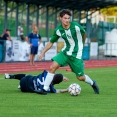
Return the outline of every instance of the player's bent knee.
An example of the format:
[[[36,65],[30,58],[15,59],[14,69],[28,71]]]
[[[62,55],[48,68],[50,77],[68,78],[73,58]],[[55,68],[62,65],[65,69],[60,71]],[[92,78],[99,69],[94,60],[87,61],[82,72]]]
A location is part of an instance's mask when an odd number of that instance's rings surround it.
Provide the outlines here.
[[[49,72],[54,73],[55,72],[57,68],[53,66],[50,66],[50,68]]]
[[[85,77],[83,76],[77,76],[77,79],[81,81],[85,81]]]
[[[50,66],[50,70],[49,71],[53,73],[59,68],[59,65],[55,63],[54,63]]]

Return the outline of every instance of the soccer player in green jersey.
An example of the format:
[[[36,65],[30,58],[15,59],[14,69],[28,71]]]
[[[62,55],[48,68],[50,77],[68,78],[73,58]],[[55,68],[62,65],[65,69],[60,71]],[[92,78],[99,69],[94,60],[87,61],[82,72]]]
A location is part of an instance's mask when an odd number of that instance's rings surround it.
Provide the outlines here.
[[[48,50],[52,47],[54,42],[57,42],[60,37],[64,40],[65,43],[64,46],[60,52],[56,56],[52,58],[53,63],[52,64],[50,67],[49,72],[44,83],[44,87],[43,90],[40,90],[40,94],[47,94],[47,92],[46,92],[48,89],[50,84],[53,79],[54,73],[59,67],[69,65],[72,71],[75,73],[78,80],[83,81],[91,85],[95,93],[95,94],[99,94],[99,89],[97,83],[94,81],[88,76],[84,74],[84,64],[82,59],[82,55],[83,45],[85,43],[86,35],[85,31],[82,26],[75,22],[70,22],[71,12],[69,10],[65,9],[63,9],[60,13],[60,17],[61,23],[54,31],[54,33],[50,40],[43,51],[42,52],[39,56],[39,59],[41,59]]]

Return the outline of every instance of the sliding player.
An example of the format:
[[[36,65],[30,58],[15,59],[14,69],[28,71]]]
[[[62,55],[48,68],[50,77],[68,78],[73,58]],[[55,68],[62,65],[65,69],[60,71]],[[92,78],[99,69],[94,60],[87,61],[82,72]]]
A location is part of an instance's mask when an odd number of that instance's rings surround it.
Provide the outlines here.
[[[16,79],[20,80],[20,85],[18,86],[19,90],[20,88],[22,92],[33,92],[38,93],[40,89],[41,90],[42,90],[44,85],[45,80],[48,73],[45,69],[43,72],[43,73],[36,76],[29,75],[23,74],[17,74],[11,75],[9,74],[5,74],[5,79]],[[67,89],[61,89],[57,90],[59,89],[56,90],[54,87],[55,84],[58,84],[63,81],[68,81],[68,78],[65,77],[61,74],[55,74],[53,79],[51,83],[47,92],[50,93],[59,93],[66,92],[69,90]]]

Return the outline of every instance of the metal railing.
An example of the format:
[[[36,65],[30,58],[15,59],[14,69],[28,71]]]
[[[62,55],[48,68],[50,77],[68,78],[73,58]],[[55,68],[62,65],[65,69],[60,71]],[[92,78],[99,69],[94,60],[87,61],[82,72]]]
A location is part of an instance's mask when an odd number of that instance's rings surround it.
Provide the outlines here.
[[[107,60],[112,59],[113,61],[113,59],[117,60],[117,43],[106,43],[100,46],[98,43],[94,43],[93,47],[91,44],[93,43],[88,43],[90,44],[85,45],[83,51],[83,57],[81,57],[85,60]],[[5,62],[6,48],[6,42],[1,40],[0,41],[0,62]],[[57,48],[56,52],[57,50],[57,53],[60,48],[58,48],[59,46]],[[45,59],[44,61],[46,61]]]
[[[98,47],[98,59],[117,59],[117,43],[105,43],[105,44]]]

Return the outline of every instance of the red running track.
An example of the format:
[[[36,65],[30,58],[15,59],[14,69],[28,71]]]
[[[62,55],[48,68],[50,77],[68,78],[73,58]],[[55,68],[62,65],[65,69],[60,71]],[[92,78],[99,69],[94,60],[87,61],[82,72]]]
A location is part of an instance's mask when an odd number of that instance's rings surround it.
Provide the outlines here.
[[[18,62],[14,63],[0,63],[0,74],[15,72],[24,72],[37,71],[44,70],[48,70],[52,62],[35,62],[36,66],[31,66],[30,67],[29,62]],[[93,68],[104,67],[117,66],[117,60],[91,60],[87,61],[84,61],[85,65],[85,68]],[[70,71],[70,70],[69,66],[65,67],[60,67],[59,70],[61,70],[61,69]]]

